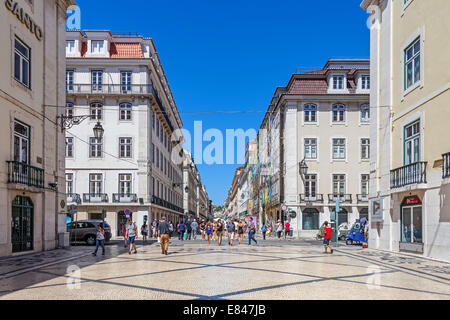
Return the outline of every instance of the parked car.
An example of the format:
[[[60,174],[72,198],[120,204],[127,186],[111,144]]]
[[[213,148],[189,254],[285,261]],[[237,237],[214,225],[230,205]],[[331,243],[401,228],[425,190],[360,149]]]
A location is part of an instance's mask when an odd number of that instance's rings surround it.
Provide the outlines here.
[[[70,234],[70,242],[73,243],[80,242],[84,242],[89,245],[95,245],[96,241],[96,237],[97,229],[98,225],[102,225],[104,221],[100,220],[83,220],[79,221],[73,221],[67,224],[67,230]],[[110,227],[105,221],[104,225],[105,235],[105,242],[108,243],[112,236]]]
[[[346,238],[350,231],[347,223],[343,223],[339,225],[339,240],[344,241],[346,240]],[[334,240],[336,239],[336,225],[335,221],[332,221],[328,223],[331,227],[333,231],[332,232],[331,239]],[[319,240],[323,239],[323,233],[324,224],[322,224],[316,236],[316,239]]]

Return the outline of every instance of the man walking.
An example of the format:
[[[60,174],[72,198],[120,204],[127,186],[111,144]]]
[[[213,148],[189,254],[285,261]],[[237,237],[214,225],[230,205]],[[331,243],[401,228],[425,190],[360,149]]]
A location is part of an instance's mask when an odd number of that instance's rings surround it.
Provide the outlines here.
[[[235,229],[235,225],[230,218],[228,221],[226,225],[227,233],[228,243],[231,247],[233,245],[234,235],[236,230]]]
[[[184,240],[184,236],[185,228],[186,228],[183,222],[181,222],[178,227],[179,235],[179,240],[183,240],[182,241]]]
[[[97,254],[99,246],[103,247],[102,248],[102,255],[105,255],[105,243],[104,230],[101,225],[98,225],[97,229],[96,240],[96,248],[93,254],[95,257]]]
[[[248,243],[249,241],[248,245],[251,245],[251,240],[253,240],[257,246],[257,244],[258,244],[255,238],[254,238],[256,230],[256,226],[253,220],[250,220],[248,224],[248,231],[249,229],[248,238],[249,238]]]
[[[124,248],[127,248],[128,244],[128,241],[126,233],[127,233],[127,223],[124,223],[122,226],[122,234],[124,238]]]
[[[186,222],[186,231],[187,233],[186,240],[191,240],[191,233],[192,229],[191,226],[191,222],[189,218]]]
[[[329,226],[327,221],[325,221],[324,224],[324,238],[323,242],[324,246],[324,253],[327,253],[327,248],[330,248],[331,254],[333,253],[333,249],[330,243],[332,232],[332,228]]]
[[[130,255],[133,248],[134,250],[134,254],[136,254],[137,253],[135,241],[137,236],[137,227],[135,223],[130,219],[127,221],[129,222],[127,225],[127,236],[129,244],[129,253]]]
[[[263,240],[266,240],[266,233],[268,229],[267,224],[264,222],[261,228],[261,231],[263,236]]]
[[[194,219],[192,223],[191,224],[192,234],[193,236],[193,240],[196,240],[197,232],[198,228],[198,224],[195,219]]]
[[[170,239],[169,235],[170,229],[170,225],[166,222],[166,218],[162,217],[161,221],[158,226],[158,237],[160,237],[161,241],[161,246],[162,254],[168,255],[169,239]]]

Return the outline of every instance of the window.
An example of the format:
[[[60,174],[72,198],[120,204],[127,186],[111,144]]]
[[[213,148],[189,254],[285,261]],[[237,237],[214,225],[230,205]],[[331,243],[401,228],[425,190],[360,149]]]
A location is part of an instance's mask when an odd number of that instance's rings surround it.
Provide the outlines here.
[[[155,116],[154,112],[151,112],[152,118],[152,129],[155,129]]]
[[[90,174],[89,177],[89,193],[91,194],[95,194],[97,195],[102,193],[103,192],[102,183],[102,174]]]
[[[333,79],[333,89],[344,89],[344,77],[342,76],[333,76],[332,81]]]
[[[124,103],[120,104],[120,120],[131,120],[132,106],[130,103]]]
[[[102,41],[91,41],[91,53],[97,54],[102,53],[103,53],[103,49],[104,41],[100,40]]]
[[[119,157],[122,158],[131,158],[132,154],[132,139],[130,138],[119,138]]]
[[[361,139],[361,158],[362,160],[366,160],[370,159],[370,139],[368,139],[364,138],[366,139]]]
[[[131,174],[119,174],[119,193],[123,195],[125,194],[127,195],[131,193],[132,192],[131,185]]]
[[[404,164],[407,165],[421,161],[420,160],[420,120],[419,120],[409,125],[405,126],[404,131],[404,138],[405,136],[404,145],[404,153],[405,157],[404,160]]]
[[[345,139],[339,138],[337,139],[332,139],[333,143],[333,159],[345,159],[346,155],[345,144]]]
[[[128,71],[124,72],[121,72],[121,87],[122,93],[130,93],[131,91],[131,78],[132,72]]]
[[[159,119],[156,119],[156,136],[159,137],[160,130],[160,126]]]
[[[422,221],[422,206],[406,206],[402,208],[401,224],[402,231],[401,238],[401,242],[418,243],[422,243],[422,228],[423,230]]]
[[[66,91],[71,92],[73,92],[74,88],[74,71],[72,70],[67,70],[66,73]]]
[[[30,71],[31,57],[30,48],[23,43],[23,42],[16,38],[15,40],[14,65],[14,76],[16,80],[24,85],[29,88],[31,87],[30,80]]]
[[[335,174],[337,175],[333,175],[333,194],[336,195],[344,195],[345,193],[345,175],[339,174]]]
[[[69,102],[67,102],[66,105],[66,117],[71,118],[73,117],[74,113],[74,107],[73,103]]]
[[[159,135],[161,143],[163,143],[163,131],[164,133],[163,127],[164,126],[160,125],[160,137]]]
[[[159,167],[159,151],[157,147],[156,148],[156,165],[158,169]]]
[[[15,120],[14,127],[14,161],[20,162],[24,163],[29,164],[30,144],[30,127]]]
[[[103,77],[103,71],[95,70],[97,71],[92,71],[92,91],[95,92],[100,92],[102,91]]]
[[[307,159],[317,159],[317,139],[313,138],[306,138],[308,139],[304,139],[305,157]]]
[[[73,40],[67,40],[66,43],[66,54],[71,54],[75,52],[75,41]]]
[[[362,123],[366,123],[370,122],[370,106],[368,105],[363,105],[360,107],[361,117],[361,121]]]
[[[405,67],[404,65],[405,73],[405,85],[404,90],[406,90],[419,81],[420,81],[421,68],[420,63],[420,36],[406,49],[404,54],[405,58]]]
[[[73,149],[74,145],[73,144],[74,138],[72,137],[66,137],[66,158],[73,158]]]
[[[103,107],[101,103],[92,103],[90,107],[91,120],[98,120],[96,121],[102,120],[102,111]]]
[[[66,193],[68,194],[72,194],[74,193],[73,184],[73,175],[72,173],[68,173],[67,175],[66,173]]]
[[[345,107],[346,106],[338,104],[340,105],[334,105],[332,106],[332,110],[333,122],[345,122]]]
[[[155,161],[155,146],[152,142],[152,162],[154,165]]]
[[[369,76],[366,75],[361,77],[361,88],[364,89],[370,89],[370,76]]]
[[[90,157],[93,158],[101,158],[102,156],[102,142],[103,140],[100,141],[93,137],[91,137],[90,140]]]
[[[369,175],[365,174],[361,175],[361,192],[362,196],[367,196],[369,193]]]
[[[307,122],[316,122],[317,105],[309,105],[309,104],[304,106],[304,121]]]
[[[160,166],[161,172],[163,172],[164,167],[163,158],[163,154],[161,150],[160,154],[160,158],[161,168]]]
[[[305,197],[308,198],[314,198],[316,197],[317,187],[317,175],[315,174],[308,174],[306,175],[305,176]]]
[[[302,211],[302,229],[305,230],[318,230],[319,228],[319,212],[317,209],[313,208],[306,208],[306,209]]]

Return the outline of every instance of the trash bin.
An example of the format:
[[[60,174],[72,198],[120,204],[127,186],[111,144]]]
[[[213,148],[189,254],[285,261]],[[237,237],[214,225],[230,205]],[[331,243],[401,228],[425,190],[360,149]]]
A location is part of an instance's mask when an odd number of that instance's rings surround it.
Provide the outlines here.
[[[293,230],[289,230],[289,236],[292,237],[293,237]]]

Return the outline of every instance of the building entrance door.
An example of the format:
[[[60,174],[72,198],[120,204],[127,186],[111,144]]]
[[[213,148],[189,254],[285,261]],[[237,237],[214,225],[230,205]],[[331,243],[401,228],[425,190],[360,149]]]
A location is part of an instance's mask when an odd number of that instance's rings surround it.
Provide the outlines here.
[[[34,207],[31,199],[27,197],[17,196],[14,200],[12,204],[12,231],[11,235],[12,239],[12,253],[19,252],[29,251],[33,250],[33,236],[34,214]]]
[[[124,211],[119,211],[117,217],[117,236],[123,236],[123,232],[122,231],[123,225],[125,225],[127,221],[127,217]],[[131,212],[130,217],[132,219],[133,212],[132,214]]]

